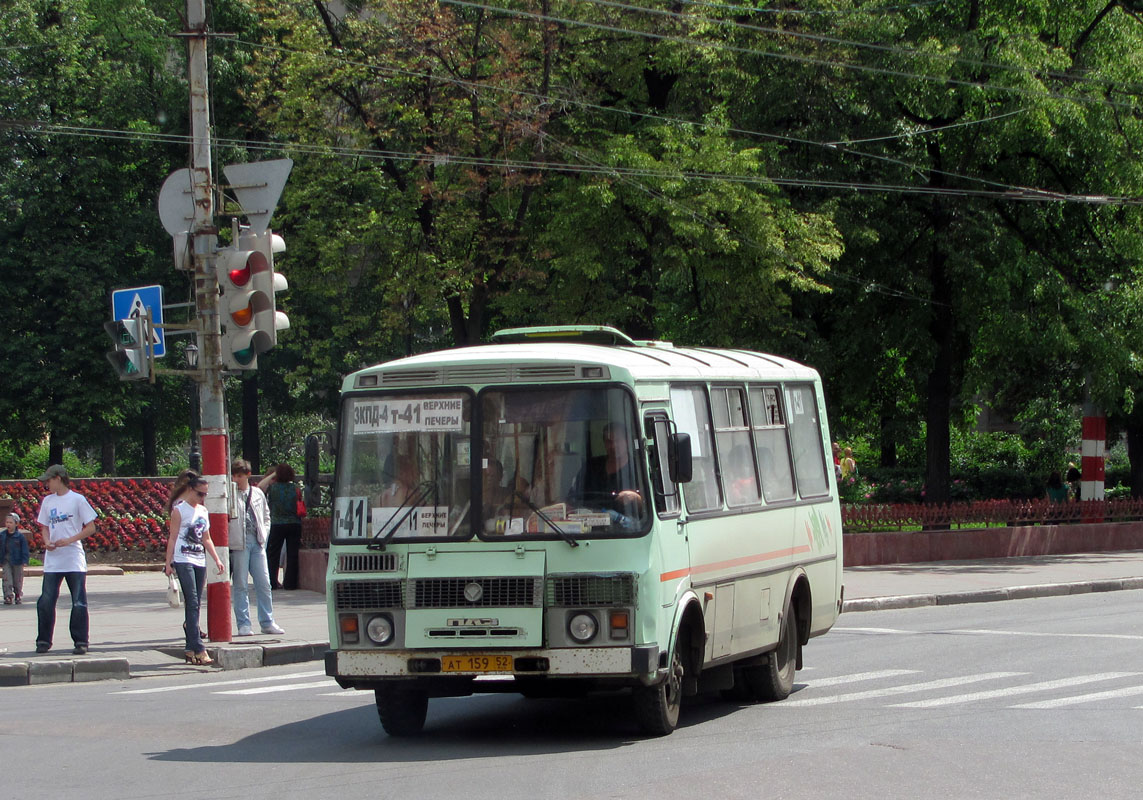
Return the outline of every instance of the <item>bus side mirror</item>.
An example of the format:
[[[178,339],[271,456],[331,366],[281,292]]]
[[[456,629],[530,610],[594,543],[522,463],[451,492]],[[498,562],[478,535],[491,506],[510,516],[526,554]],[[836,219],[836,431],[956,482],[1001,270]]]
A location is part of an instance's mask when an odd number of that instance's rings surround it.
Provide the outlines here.
[[[691,440],[688,433],[674,433],[669,435],[668,444],[668,466],[671,480],[676,484],[687,483],[692,480],[692,459]]]

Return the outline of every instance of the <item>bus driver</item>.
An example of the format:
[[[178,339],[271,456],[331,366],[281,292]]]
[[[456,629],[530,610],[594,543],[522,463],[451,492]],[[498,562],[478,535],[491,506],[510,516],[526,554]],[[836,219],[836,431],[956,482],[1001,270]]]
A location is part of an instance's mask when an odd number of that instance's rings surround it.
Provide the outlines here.
[[[612,422],[606,425],[603,432],[605,454],[591,458],[577,476],[570,492],[570,498],[573,505],[596,509],[605,509],[627,517],[640,518],[643,513],[643,497],[638,490],[634,467],[630,460],[629,449],[629,439],[626,428],[622,423]]]

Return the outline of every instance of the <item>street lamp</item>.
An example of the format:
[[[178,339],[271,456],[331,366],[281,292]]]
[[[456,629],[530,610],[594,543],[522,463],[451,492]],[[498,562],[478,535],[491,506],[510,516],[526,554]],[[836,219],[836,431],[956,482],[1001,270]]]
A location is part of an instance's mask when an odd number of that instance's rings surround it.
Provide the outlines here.
[[[191,414],[190,435],[189,468],[201,474],[201,457],[198,434],[200,421],[199,396],[197,382],[192,375],[190,387],[190,404]],[[192,341],[185,347],[185,355],[188,367],[192,370],[196,370],[198,366],[199,347]]]

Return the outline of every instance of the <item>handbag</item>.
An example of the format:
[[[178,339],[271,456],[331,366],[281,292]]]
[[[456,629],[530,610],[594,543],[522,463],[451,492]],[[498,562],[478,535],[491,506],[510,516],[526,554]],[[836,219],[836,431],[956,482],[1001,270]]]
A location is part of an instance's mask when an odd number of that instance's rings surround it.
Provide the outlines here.
[[[181,587],[174,574],[172,574],[168,576],[167,601],[170,607],[174,608],[178,608],[182,606],[182,602]]]
[[[307,517],[307,507],[303,498],[300,487],[296,491],[296,516],[300,519]]]

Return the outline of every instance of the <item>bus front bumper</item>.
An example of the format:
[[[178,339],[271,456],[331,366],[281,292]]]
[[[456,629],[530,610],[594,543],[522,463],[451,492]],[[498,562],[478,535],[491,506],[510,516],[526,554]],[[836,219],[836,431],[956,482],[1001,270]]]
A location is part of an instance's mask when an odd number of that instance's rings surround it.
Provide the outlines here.
[[[458,655],[456,650],[347,650],[327,651],[325,660],[326,674],[337,678],[358,679],[389,678],[411,678],[448,675],[457,677],[486,675],[547,676],[590,678],[607,677],[640,677],[655,673],[658,669],[659,649],[657,644],[631,647],[614,647],[511,650],[496,654],[510,655],[513,660],[513,669],[472,669],[446,670],[442,667],[446,658]],[[488,656],[492,653],[465,651],[464,655]]]

